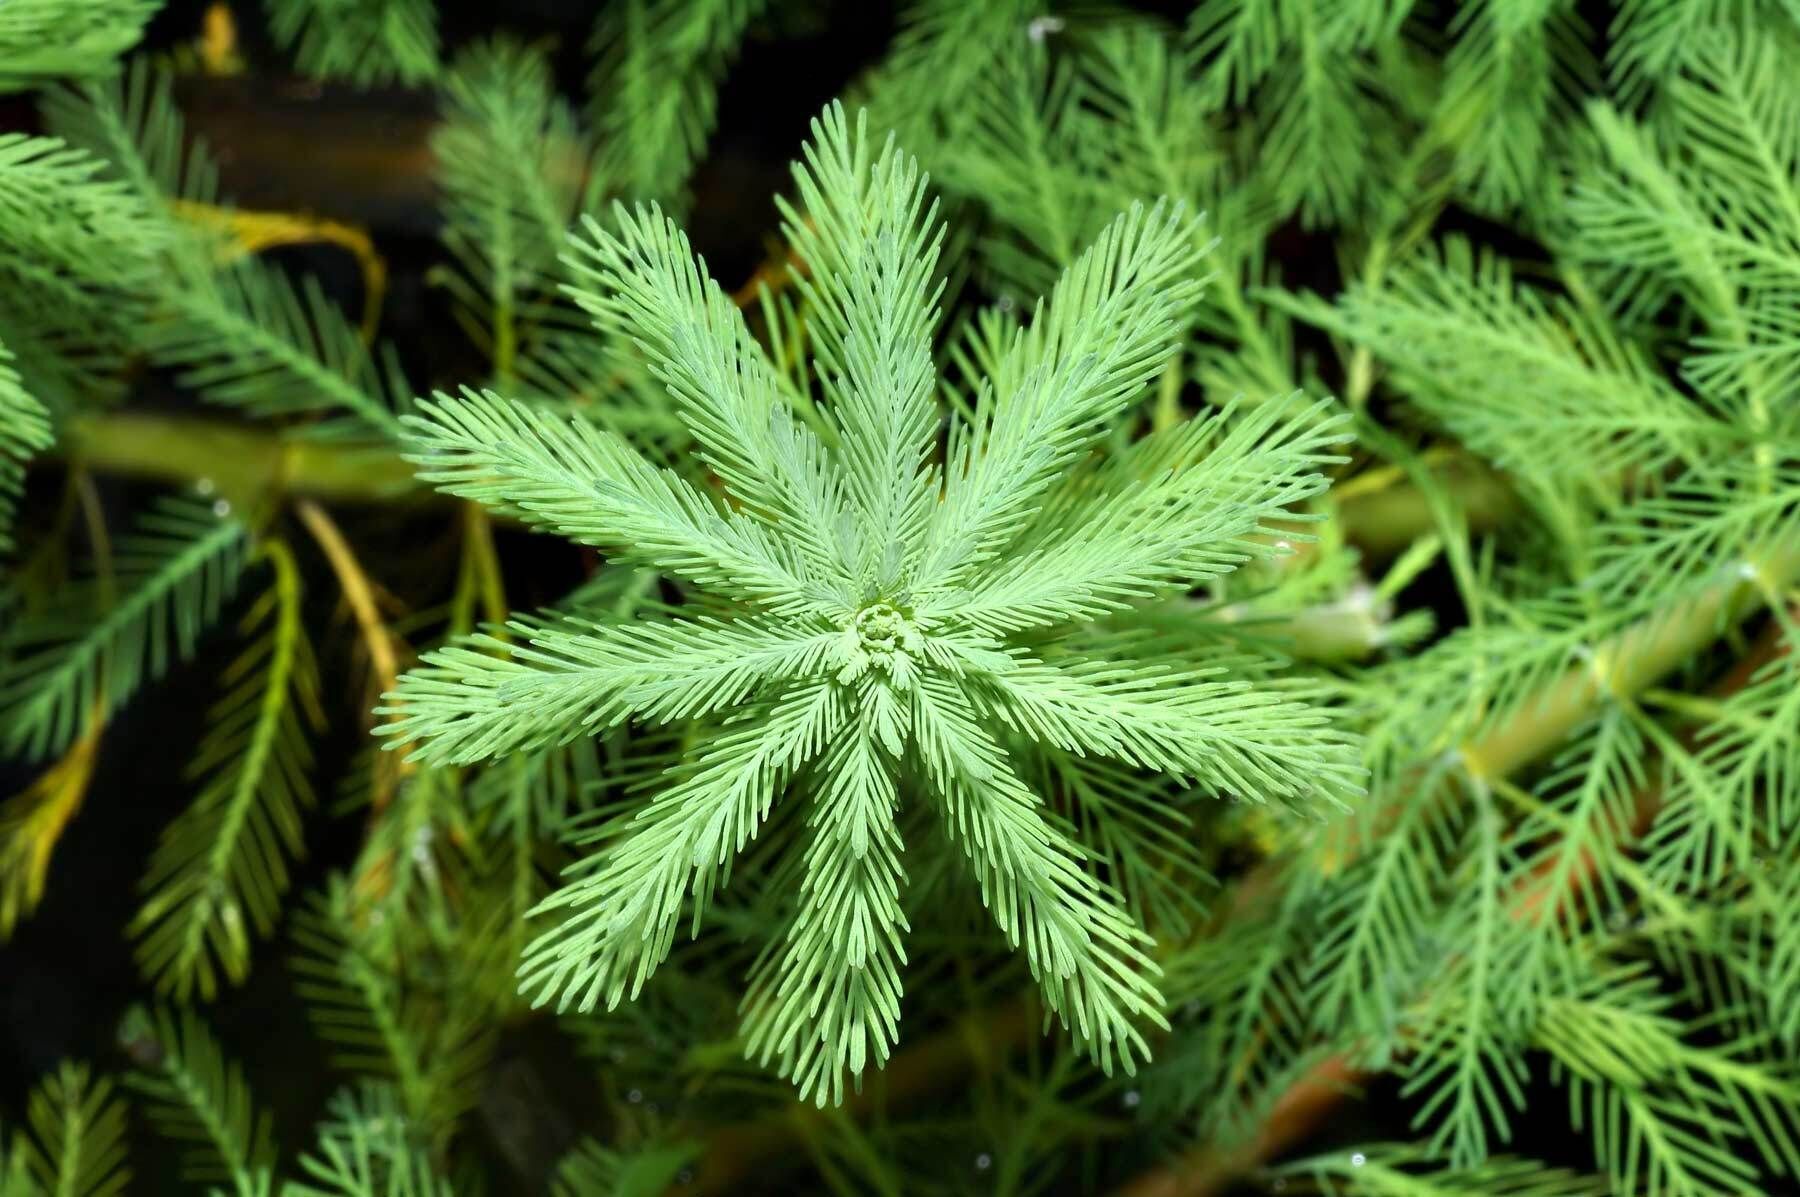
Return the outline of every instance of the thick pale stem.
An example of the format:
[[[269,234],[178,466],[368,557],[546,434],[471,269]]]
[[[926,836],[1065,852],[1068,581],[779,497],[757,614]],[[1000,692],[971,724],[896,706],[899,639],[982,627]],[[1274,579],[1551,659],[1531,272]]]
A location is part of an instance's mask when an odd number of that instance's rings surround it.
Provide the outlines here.
[[[384,503],[443,499],[414,480],[411,467],[388,446],[315,440],[204,416],[171,413],[120,411],[73,417],[59,431],[58,452],[98,472],[188,485],[206,478],[234,500],[246,501],[268,491],[332,502]],[[1355,487],[1336,507],[1345,536],[1373,560],[1392,557],[1434,527],[1427,504],[1414,485],[1401,481],[1380,488]],[[1498,525],[1517,511],[1517,501],[1502,477],[1470,459],[1457,457],[1436,465],[1443,484],[1455,492],[1476,531]]]
[[[235,500],[245,501],[269,490],[332,501],[382,503],[431,495],[413,479],[412,468],[388,447],[313,440],[206,417],[165,413],[121,411],[73,417],[59,429],[58,452],[93,471],[189,485],[206,479]]]

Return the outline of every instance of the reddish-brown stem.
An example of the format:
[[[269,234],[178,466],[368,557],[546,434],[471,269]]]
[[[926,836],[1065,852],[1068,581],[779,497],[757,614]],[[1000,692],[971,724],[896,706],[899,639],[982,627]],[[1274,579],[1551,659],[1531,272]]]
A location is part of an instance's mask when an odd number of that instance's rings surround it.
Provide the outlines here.
[[[1158,1168],[1142,1174],[1118,1190],[1117,1197],[1196,1197],[1223,1192],[1234,1179],[1302,1142],[1340,1103],[1370,1078],[1342,1056],[1333,1054],[1308,1069],[1281,1094],[1252,1138],[1232,1148],[1208,1146],[1186,1155],[1178,1165]]]

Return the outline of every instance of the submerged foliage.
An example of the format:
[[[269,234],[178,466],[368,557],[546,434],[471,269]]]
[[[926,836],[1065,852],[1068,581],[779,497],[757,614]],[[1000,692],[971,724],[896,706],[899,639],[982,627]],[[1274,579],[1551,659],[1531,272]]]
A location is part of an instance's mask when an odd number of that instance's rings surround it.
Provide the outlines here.
[[[1233,1181],[1292,1194],[1780,1193],[1800,1182],[1800,663],[1800,73],[1800,29],[1786,4],[1201,0],[1182,21],[1094,5],[922,0],[811,128],[777,222],[715,210],[728,186],[695,178],[739,59],[833,26],[833,10],[732,0],[617,0],[552,47],[457,30],[420,0],[283,0],[265,7],[273,64],[338,88],[431,86],[440,104],[425,152],[440,232],[421,278],[418,240],[228,201],[230,162],[189,131],[178,95],[263,53],[216,8],[191,43],[134,55],[155,3],[0,2],[0,92],[36,91],[42,122],[0,136],[0,742],[22,772],[0,809],[0,930],[22,953],[74,887],[69,834],[155,805],[134,913],[119,917],[146,992],[96,1061],[58,1063],[0,1105],[0,1195],[109,1194],[148,1184],[284,1197],[468,1193],[1220,1191]],[[334,1094],[278,1080],[259,1004],[284,985],[300,1000]],[[771,256],[733,291],[694,252],[735,222]],[[1284,1157],[1362,1085],[1372,1142]],[[138,727],[180,745],[171,769],[133,752]],[[138,1149],[133,1109],[172,1153]],[[314,1100],[312,1133],[274,1119]]]

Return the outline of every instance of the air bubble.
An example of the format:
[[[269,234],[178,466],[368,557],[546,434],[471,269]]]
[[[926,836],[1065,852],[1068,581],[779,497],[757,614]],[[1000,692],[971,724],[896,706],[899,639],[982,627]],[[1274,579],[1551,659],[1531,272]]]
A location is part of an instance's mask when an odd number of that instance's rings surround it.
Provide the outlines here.
[[[634,1088],[629,1091],[627,1095],[628,1102],[632,1104],[639,1104],[643,1099],[643,1095],[641,1090]]]
[[[975,1168],[978,1172],[985,1172],[991,1168],[993,1161],[991,1154],[984,1152],[980,1152],[975,1158],[974,1164]]]
[[[1351,1154],[1350,1161],[1353,1167],[1362,1167],[1366,1162],[1366,1158],[1364,1154],[1360,1152]]]
[[[1134,1089],[1125,1092],[1122,1099],[1124,1106],[1128,1109],[1134,1109],[1141,1103],[1141,1095],[1138,1090]]]
[[[202,497],[211,496],[216,489],[216,483],[209,477],[200,477],[194,482],[193,487],[196,494]]]
[[[214,501],[211,510],[216,517],[224,518],[230,514],[232,509],[230,502],[222,498]]]

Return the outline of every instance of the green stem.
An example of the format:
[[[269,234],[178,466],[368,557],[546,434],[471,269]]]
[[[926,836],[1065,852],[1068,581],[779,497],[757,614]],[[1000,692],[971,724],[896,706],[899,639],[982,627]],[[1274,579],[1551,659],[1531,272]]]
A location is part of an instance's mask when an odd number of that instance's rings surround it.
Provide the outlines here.
[[[1418,486],[1410,482],[1398,482],[1377,490],[1356,489],[1337,503],[1337,515],[1344,538],[1358,547],[1367,558],[1381,560],[1393,558],[1436,527],[1430,503]],[[1486,531],[1509,521],[1520,509],[1519,499],[1502,475],[1472,457],[1456,456],[1431,465],[1439,485],[1454,494],[1472,532]]]
[[[93,471],[190,485],[207,479],[233,501],[243,501],[269,489],[334,501],[383,502],[429,494],[413,480],[412,468],[388,446],[313,440],[201,416],[154,412],[120,411],[72,417],[59,428],[57,452]]]
[[[415,482],[411,467],[389,445],[315,440],[200,415],[139,411],[118,411],[74,416],[60,427],[57,452],[93,471],[189,486],[206,479],[240,506],[268,491],[332,502],[384,504],[405,501],[449,501]],[[1337,513],[1345,535],[1371,559],[1388,559],[1434,528],[1429,506],[1415,485],[1401,482],[1375,490],[1356,490],[1338,504]],[[1472,459],[1458,457],[1437,465],[1443,484],[1455,490],[1475,530],[1504,523],[1518,508],[1517,498],[1501,476]]]
[[[1265,642],[1284,653],[1304,660],[1325,663],[1360,661],[1371,657],[1389,641],[1390,605],[1379,600],[1366,588],[1336,600],[1274,615],[1259,613],[1253,604],[1241,604],[1220,608],[1212,617],[1213,621],[1242,626],[1248,638]]]
[[[1597,647],[1590,660],[1572,667],[1519,708],[1516,716],[1460,750],[1466,767],[1473,775],[1500,778],[1549,753],[1608,699],[1634,699],[1709,646],[1800,575],[1800,545],[1783,544],[1773,547],[1760,563],[1759,575],[1774,582],[1766,587],[1736,572],[1698,593],[1694,598],[1635,624]]]

